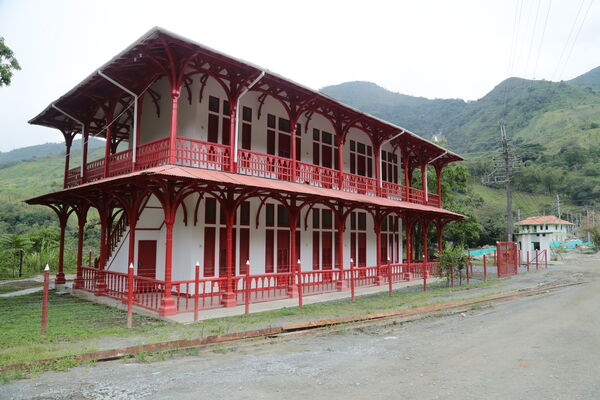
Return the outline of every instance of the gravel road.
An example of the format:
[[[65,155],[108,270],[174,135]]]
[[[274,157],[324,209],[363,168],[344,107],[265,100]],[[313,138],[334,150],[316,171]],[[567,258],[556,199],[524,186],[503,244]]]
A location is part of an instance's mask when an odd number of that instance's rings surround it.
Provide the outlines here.
[[[0,399],[190,399],[213,398],[252,399],[414,399],[600,399],[600,256],[580,256],[567,260],[567,266],[534,274],[520,279],[535,284],[535,279],[548,282],[565,281],[585,281],[582,285],[568,287],[544,295],[525,298],[450,316],[426,318],[415,322],[364,327],[315,336],[304,336],[291,340],[214,352],[151,363],[120,361],[101,363],[91,367],[79,367],[63,373],[46,373],[34,379],[13,382],[0,387]]]

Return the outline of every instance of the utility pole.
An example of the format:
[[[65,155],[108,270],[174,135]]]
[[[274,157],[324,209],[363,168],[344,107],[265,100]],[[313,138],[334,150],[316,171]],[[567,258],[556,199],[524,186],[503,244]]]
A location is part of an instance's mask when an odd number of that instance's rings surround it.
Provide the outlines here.
[[[519,208],[517,211],[517,220],[520,221],[521,221],[521,211]]]
[[[558,193],[556,195],[556,200],[557,208],[558,218],[561,219],[561,214],[560,197]]]
[[[501,136],[499,142],[499,147],[496,155],[493,159],[494,163],[494,170],[488,175],[482,179],[482,184],[505,183],[507,200],[506,212],[507,214],[507,238],[509,242],[513,240],[513,226],[512,203],[512,178],[517,169],[520,167],[520,160],[512,154],[512,147],[506,132],[505,124],[501,121],[500,126],[500,132]]]

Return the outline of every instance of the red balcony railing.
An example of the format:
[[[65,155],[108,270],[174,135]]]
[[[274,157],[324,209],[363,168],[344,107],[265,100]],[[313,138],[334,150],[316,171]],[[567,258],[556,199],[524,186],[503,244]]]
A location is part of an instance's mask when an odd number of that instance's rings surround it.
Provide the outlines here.
[[[102,158],[97,160],[87,163],[86,168],[86,182],[92,182],[96,180],[102,179],[104,176],[104,158]]]
[[[302,162],[296,162],[296,176],[294,181],[298,183],[307,183],[313,186],[332,189],[339,189],[340,179],[340,172],[332,169]]]
[[[248,150],[238,150],[238,173],[266,178],[290,181],[292,180],[292,160],[285,158],[256,152]]]
[[[177,165],[216,170],[222,171],[228,169],[230,164],[230,150],[229,146],[205,142],[193,139],[178,137],[176,144],[176,153]]]
[[[348,192],[377,196],[377,183],[376,179],[371,178],[347,173],[343,173],[343,190]]]
[[[381,196],[400,201],[406,200],[406,187],[401,185],[389,182],[383,181],[381,187]]]
[[[133,168],[132,167],[132,150],[128,149],[115,154],[110,155],[109,160],[109,176],[116,176],[131,172]]]
[[[377,179],[357,175],[303,162],[296,162],[296,168],[294,172],[292,159],[242,149],[238,149],[237,173],[265,178],[289,181],[318,187],[374,196],[381,196],[396,200],[440,207],[442,202],[437,194],[425,194],[422,190],[412,187],[408,189],[408,197],[405,186],[389,182],[382,182],[379,189]],[[176,141],[175,157],[177,165],[221,171],[228,171],[231,161],[230,147],[223,145],[179,136]],[[141,145],[137,148],[135,170],[141,170],[167,164],[169,160],[169,138],[164,138]],[[129,149],[109,156],[109,176],[117,176],[133,171],[132,151]],[[104,178],[104,158],[87,163],[85,183]],[[78,167],[67,171],[66,187],[73,187],[83,183]]]
[[[136,169],[145,169],[163,165],[167,163],[169,154],[169,138],[164,138],[144,144],[138,147],[136,159]]]

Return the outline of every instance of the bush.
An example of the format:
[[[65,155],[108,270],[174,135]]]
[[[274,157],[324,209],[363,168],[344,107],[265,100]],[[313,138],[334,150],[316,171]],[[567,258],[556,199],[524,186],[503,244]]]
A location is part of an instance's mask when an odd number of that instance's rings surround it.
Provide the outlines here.
[[[440,276],[445,276],[447,281],[447,286],[449,286],[452,273],[459,278],[459,284],[462,284],[462,271],[466,268],[467,260],[466,250],[463,245],[457,246],[453,246],[448,243],[445,243],[442,253],[437,252],[436,254],[439,260],[439,269],[438,269]]]

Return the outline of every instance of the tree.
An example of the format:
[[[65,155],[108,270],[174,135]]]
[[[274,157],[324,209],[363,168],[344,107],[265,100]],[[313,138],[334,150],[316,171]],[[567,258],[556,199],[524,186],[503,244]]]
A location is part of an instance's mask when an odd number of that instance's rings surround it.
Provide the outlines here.
[[[465,268],[467,263],[466,249],[462,246],[453,246],[446,242],[442,252],[435,252],[439,260],[439,271],[440,277],[445,276],[447,281],[447,286],[450,286],[450,279],[452,275],[459,275],[459,284],[462,284],[462,272]]]
[[[0,37],[0,86],[6,86],[10,85],[13,74],[13,70],[22,70],[17,60],[14,56],[13,52],[5,43],[3,37]]]
[[[0,237],[0,245],[10,253],[14,255],[19,255],[19,267],[18,276],[21,277],[22,275],[23,259],[24,252],[28,250],[33,244],[29,239],[24,236],[20,236],[15,234],[8,234]]]

